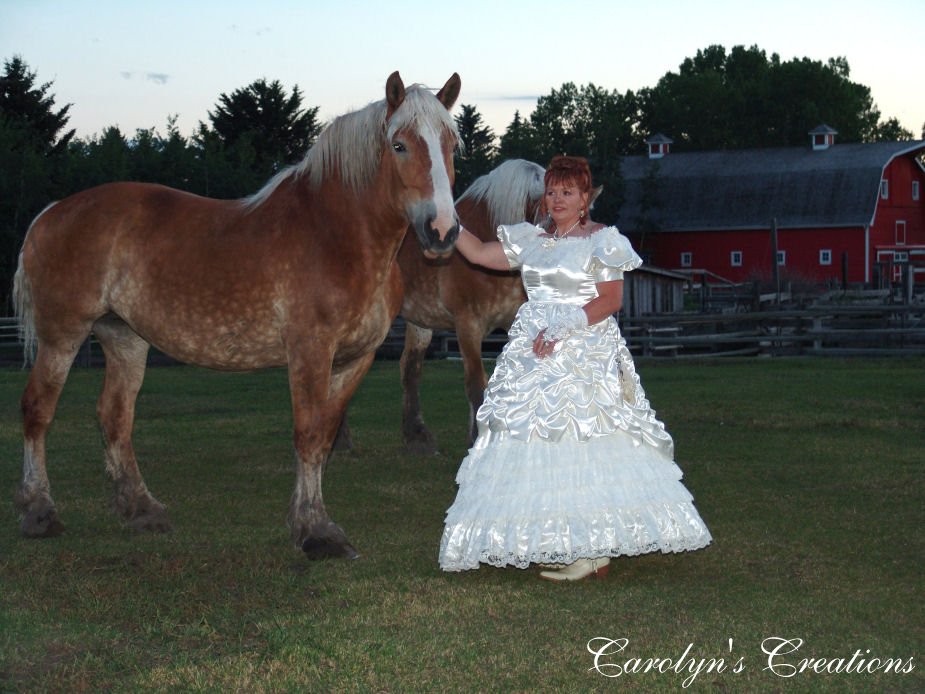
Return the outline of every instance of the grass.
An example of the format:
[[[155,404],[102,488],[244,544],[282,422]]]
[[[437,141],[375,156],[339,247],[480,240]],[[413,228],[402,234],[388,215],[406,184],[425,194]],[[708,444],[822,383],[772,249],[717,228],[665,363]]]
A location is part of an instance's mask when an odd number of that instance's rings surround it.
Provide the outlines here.
[[[400,394],[396,362],[377,362],[350,408],[356,452],[334,456],[325,473],[327,507],[363,555],[360,560],[310,563],[290,545],[284,519],[294,479],[286,375],[282,370],[230,376],[182,367],[150,369],[139,402],[135,441],[148,486],[168,506],[176,530],[167,535],[134,535],[110,513],[94,407],[103,372],[89,368],[72,371],[49,441],[51,487],[67,532],[54,540],[22,540],[11,503],[0,517],[0,691],[123,692],[544,691],[925,692],[925,610],[923,606],[925,415],[925,360],[780,360],[688,363],[644,362],[639,366],[649,398],[675,438],[678,462],[716,541],[708,550],[683,555],[652,555],[614,561],[608,581],[559,586],[537,580],[534,570],[491,569],[445,575],[435,564],[444,513],[455,495],[454,473],[465,452],[465,408],[459,363],[428,363],[423,407],[444,453],[428,457],[406,455],[399,440]],[[18,402],[26,373],[0,369],[0,487],[11,499],[21,460]],[[859,650],[857,659],[901,659],[913,672],[804,672],[785,678],[785,668],[808,658],[849,659]],[[766,668],[773,638],[803,639],[800,650],[777,658],[779,675]],[[598,672],[586,645],[595,638],[627,639],[624,651],[601,655]],[[699,662],[701,670],[686,689],[683,685]],[[667,661],[642,672],[649,658]]]

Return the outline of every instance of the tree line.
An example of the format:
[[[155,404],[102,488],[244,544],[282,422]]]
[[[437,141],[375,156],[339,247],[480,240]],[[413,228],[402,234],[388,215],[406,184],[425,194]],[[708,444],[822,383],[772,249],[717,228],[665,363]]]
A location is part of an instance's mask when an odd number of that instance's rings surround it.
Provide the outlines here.
[[[623,92],[569,82],[539,98],[534,111],[526,116],[517,113],[500,137],[487,126],[475,105],[462,104],[455,118],[463,144],[456,158],[456,194],[461,194],[473,180],[508,158],[524,158],[544,165],[557,153],[587,156],[596,180],[606,191],[596,204],[595,217],[603,221],[613,218],[622,204],[621,157],[645,152],[644,139],[661,132],[674,139],[674,151],[806,145],[808,131],[823,122],[835,128],[844,143],[913,139],[895,118],[882,119],[868,87],[851,81],[848,60],[836,57],[823,62],[806,58],[785,61],[758,48],[710,46],[662,77],[655,86]],[[304,95],[296,84],[289,93],[280,82],[260,79],[229,94],[223,94],[189,137],[178,131],[175,117],[167,116],[164,134],[152,128],[128,134],[111,125],[92,137],[79,138],[67,127],[70,105],[56,106],[51,82],[42,83],[20,56],[5,60],[0,82],[0,288],[5,308],[9,310],[9,289],[18,251],[29,223],[49,202],[94,185],[116,180],[136,180],[160,183],[209,197],[238,198],[254,192],[279,170],[300,160],[320,132],[319,107],[303,105]]]

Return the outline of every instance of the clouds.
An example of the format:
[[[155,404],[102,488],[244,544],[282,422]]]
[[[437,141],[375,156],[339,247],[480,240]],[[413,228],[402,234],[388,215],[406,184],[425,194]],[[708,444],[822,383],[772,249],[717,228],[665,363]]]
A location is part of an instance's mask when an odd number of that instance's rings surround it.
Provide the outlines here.
[[[171,77],[169,74],[156,72],[145,72],[121,71],[120,74],[123,79],[128,80],[132,80],[139,79],[161,85],[167,84]]]

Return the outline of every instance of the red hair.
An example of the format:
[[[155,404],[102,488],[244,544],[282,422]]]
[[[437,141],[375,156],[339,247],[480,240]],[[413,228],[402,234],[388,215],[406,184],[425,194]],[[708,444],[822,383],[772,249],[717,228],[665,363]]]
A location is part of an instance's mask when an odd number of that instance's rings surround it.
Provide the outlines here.
[[[581,193],[587,195],[590,204],[592,181],[590,168],[586,159],[582,157],[559,155],[553,158],[547,168],[544,179],[544,185],[546,189],[553,185],[571,185],[579,189]],[[544,194],[541,207],[542,216],[547,214],[546,203]],[[580,221],[583,226],[589,217],[588,209]]]

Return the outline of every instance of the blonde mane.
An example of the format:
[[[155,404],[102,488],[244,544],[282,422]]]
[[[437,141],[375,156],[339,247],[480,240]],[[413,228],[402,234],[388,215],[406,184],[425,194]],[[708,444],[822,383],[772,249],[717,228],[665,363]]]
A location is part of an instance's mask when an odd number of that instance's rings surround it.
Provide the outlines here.
[[[526,221],[536,222],[536,220],[524,220],[524,211],[528,202],[541,199],[544,193],[544,178],[545,170],[537,164],[526,160],[507,160],[489,173],[478,178],[459,199],[460,202],[467,199],[478,201],[484,199],[487,204],[490,224],[493,229],[501,224],[510,224]]]
[[[457,147],[460,140],[456,123],[445,107],[436,99],[428,88],[415,83],[407,88],[404,100],[386,124],[387,104],[385,100],[374,102],[359,110],[340,116],[326,126],[300,163],[282,170],[253,195],[242,201],[247,208],[257,207],[267,200],[282,182],[292,177],[308,176],[312,188],[317,189],[325,178],[336,174],[356,195],[362,194],[372,180],[378,168],[383,149],[398,130],[408,127],[420,128],[429,124],[437,131],[446,130],[450,132]]]

